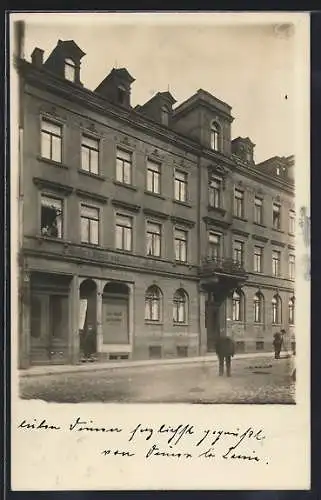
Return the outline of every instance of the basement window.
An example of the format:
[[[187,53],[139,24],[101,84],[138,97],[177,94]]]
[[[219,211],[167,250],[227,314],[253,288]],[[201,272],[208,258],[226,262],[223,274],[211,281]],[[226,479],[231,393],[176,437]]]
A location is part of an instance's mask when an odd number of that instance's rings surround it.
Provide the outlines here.
[[[56,238],[62,238],[62,215],[63,217],[62,203],[63,203],[61,199],[53,198],[43,195],[41,198],[41,235]]]

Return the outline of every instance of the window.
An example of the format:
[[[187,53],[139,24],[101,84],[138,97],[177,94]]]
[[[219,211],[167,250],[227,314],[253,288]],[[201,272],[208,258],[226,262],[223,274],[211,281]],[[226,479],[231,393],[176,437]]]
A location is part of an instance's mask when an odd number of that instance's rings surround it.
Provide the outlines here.
[[[252,154],[250,150],[247,150],[246,153],[246,161],[250,163],[251,161],[252,163]]]
[[[161,108],[161,122],[162,124],[167,126],[169,123],[169,112],[168,110],[165,106]]]
[[[160,181],[161,177],[160,166],[158,163],[148,160],[147,165],[147,190],[150,192],[160,194]]]
[[[98,174],[99,166],[99,140],[95,139],[82,135],[81,152],[81,168],[86,171],[91,173]]]
[[[289,320],[289,324],[293,325],[295,320],[295,300],[293,296],[292,298],[290,298],[288,305]]]
[[[220,147],[220,126],[215,122],[213,122],[211,126],[210,135],[210,145],[212,150],[219,151]]]
[[[295,256],[293,255],[289,255],[289,275],[290,279],[295,279]]]
[[[243,297],[242,292],[236,291],[234,291],[232,297],[232,320],[235,321],[240,321],[244,318],[242,318],[243,314],[242,315],[243,309]]]
[[[263,224],[263,202],[261,198],[255,197],[254,212],[254,222],[258,224]]]
[[[255,294],[254,299],[254,322],[257,323],[263,323],[263,317],[264,311],[263,313],[264,305],[264,299],[263,295],[259,292]]]
[[[126,91],[126,90],[123,86],[119,86],[117,89],[117,97],[118,103],[122,105],[123,104],[125,103]]]
[[[147,222],[147,255],[159,257],[161,254],[161,225],[156,223],[151,222]]]
[[[175,227],[174,234],[175,256],[175,260],[177,261],[186,262],[187,260],[187,232],[183,230],[177,229]]]
[[[62,162],[62,127],[56,124],[45,119],[42,119],[41,124],[41,157],[49,159],[58,162]]]
[[[176,347],[177,355],[179,357],[188,357],[188,346],[182,345]]]
[[[156,286],[153,285],[147,289],[145,296],[145,321],[153,321],[158,322],[161,320],[161,316],[162,296],[160,289]]]
[[[187,295],[185,291],[181,289],[180,289],[175,292],[173,300],[173,319],[174,323],[181,323],[186,324],[187,322],[187,308],[188,304]]]
[[[132,217],[116,214],[116,248],[121,250],[132,251],[132,244],[133,226],[133,222]]]
[[[244,246],[243,242],[237,241],[235,241],[234,244],[234,251],[233,249],[234,257],[234,262],[242,266],[244,261]]]
[[[257,351],[261,351],[264,350],[264,341],[256,341],[256,349]]]
[[[280,274],[280,255],[281,255],[279,251],[272,251],[272,272],[273,276],[279,276]]]
[[[65,64],[64,69],[65,79],[66,79],[73,82],[75,81],[76,71],[75,64],[73,60],[69,58],[66,58],[65,60]]]
[[[273,206],[273,228],[279,230],[281,225],[281,209],[280,205],[274,203]]]
[[[116,164],[116,181],[126,184],[132,184],[132,153],[119,149],[117,149]]]
[[[212,207],[216,208],[220,208],[221,206],[222,186],[222,180],[220,179],[214,178],[209,181],[209,205]]]
[[[185,202],[187,201],[187,174],[183,172],[176,170],[175,171],[174,190],[174,194],[175,200]]]
[[[157,345],[153,346],[149,346],[149,359],[160,359],[162,356],[162,347],[160,346],[156,346]]]
[[[292,210],[290,210],[289,215],[289,233],[294,234],[295,234],[295,212]]]
[[[282,318],[282,312],[281,299],[279,295],[277,293],[272,299],[272,323],[275,324],[281,324]]]
[[[235,189],[234,198],[234,215],[238,217],[242,218],[244,214],[244,195],[243,191],[242,191]]]
[[[219,260],[221,256],[221,235],[215,233],[210,231],[208,235],[208,257],[213,260]]]
[[[99,241],[99,209],[85,205],[81,205],[81,242],[86,243],[94,244],[98,245]]]
[[[261,273],[262,271],[263,250],[263,248],[259,246],[254,246],[254,272]]]
[[[41,235],[56,238],[62,238],[63,232],[63,200],[43,195],[41,197]]]

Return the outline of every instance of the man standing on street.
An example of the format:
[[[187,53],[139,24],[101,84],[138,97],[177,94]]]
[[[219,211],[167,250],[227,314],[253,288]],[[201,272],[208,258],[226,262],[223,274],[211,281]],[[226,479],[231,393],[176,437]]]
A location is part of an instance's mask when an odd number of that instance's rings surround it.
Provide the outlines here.
[[[283,342],[282,334],[280,332],[276,332],[274,335],[274,338],[273,343],[275,355],[275,359],[280,359],[280,354]]]
[[[231,359],[234,355],[235,351],[234,341],[229,337],[223,336],[218,338],[216,342],[216,352],[218,356],[219,362],[219,376],[223,376],[224,372],[224,364],[226,364],[226,374],[229,378],[231,375]]]

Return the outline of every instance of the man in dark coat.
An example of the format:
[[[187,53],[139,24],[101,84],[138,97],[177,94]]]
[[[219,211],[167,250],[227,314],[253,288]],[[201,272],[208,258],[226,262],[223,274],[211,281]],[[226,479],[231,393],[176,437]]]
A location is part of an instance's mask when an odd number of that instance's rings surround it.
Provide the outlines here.
[[[274,347],[275,359],[280,359],[280,354],[282,346],[283,340],[282,334],[280,332],[276,332],[274,335],[273,346]]]
[[[219,360],[219,374],[221,377],[224,373],[224,362],[226,365],[226,374],[229,378],[231,375],[231,359],[235,353],[235,348],[234,341],[229,337],[223,337],[225,336],[217,338],[219,339],[216,342],[216,352],[218,356]]]

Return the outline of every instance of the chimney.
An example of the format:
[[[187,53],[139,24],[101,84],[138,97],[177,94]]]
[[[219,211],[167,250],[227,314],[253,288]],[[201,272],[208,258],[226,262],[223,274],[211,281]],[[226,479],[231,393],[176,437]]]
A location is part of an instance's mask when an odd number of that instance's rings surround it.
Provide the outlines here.
[[[41,67],[43,64],[43,58],[44,52],[43,50],[39,48],[35,48],[31,55],[32,64],[38,67]]]

